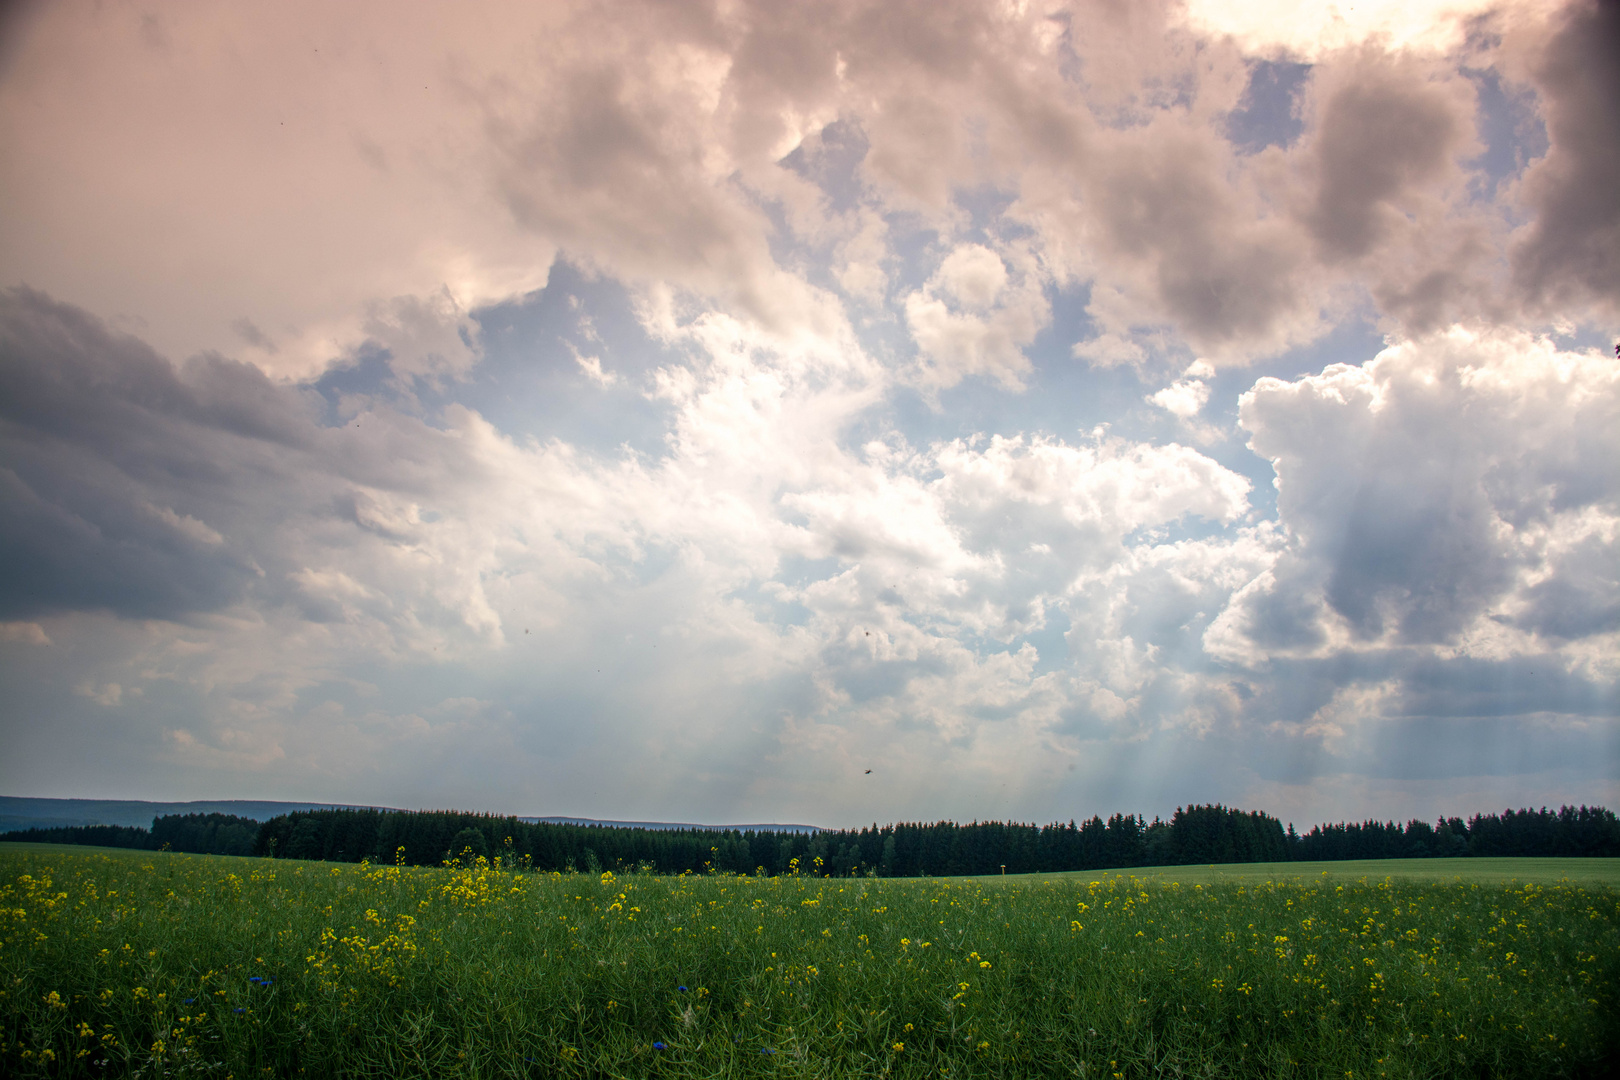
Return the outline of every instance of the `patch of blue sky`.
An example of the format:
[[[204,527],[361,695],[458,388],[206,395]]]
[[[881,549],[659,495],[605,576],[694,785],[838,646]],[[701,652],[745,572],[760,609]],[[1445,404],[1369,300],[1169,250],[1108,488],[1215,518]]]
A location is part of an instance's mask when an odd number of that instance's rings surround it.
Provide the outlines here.
[[[390,355],[386,350],[368,346],[362,348],[349,362],[328,368],[310,387],[322,402],[321,420],[327,427],[338,427],[355,423],[355,414],[364,410],[369,402],[379,400],[392,404],[398,403],[402,397],[399,383],[390,365]]]
[[[1173,521],[1138,527],[1123,537],[1123,545],[1132,548],[1145,545],[1153,547],[1214,539],[1226,534],[1234,527],[1231,523],[1212,520],[1196,514],[1189,514]]]
[[[1311,65],[1284,61],[1258,60],[1249,65],[1249,82],[1237,108],[1226,116],[1226,136],[1241,153],[1253,154],[1272,146],[1286,148],[1292,145],[1303,132],[1304,124],[1297,106],[1301,92],[1308,82],[1312,69]]]
[[[833,556],[814,558],[788,553],[779,560],[773,580],[793,588],[802,588],[812,583],[829,579],[843,572],[849,566],[846,560]]]
[[[1172,594],[1156,597],[1151,594],[1132,596],[1134,603],[1119,623],[1119,634],[1136,642],[1152,642],[1155,648],[1155,661],[1160,667],[1177,670],[1208,670],[1212,665],[1202,646],[1202,637],[1209,624],[1219,613],[1219,604],[1203,610],[1187,610],[1193,605],[1186,596]]]
[[[520,299],[473,313],[481,329],[483,357],[465,380],[445,387],[443,401],[454,400],[478,411],[508,436],[558,439],[592,453],[610,456],[626,445],[641,455],[660,456],[665,450],[672,414],[667,403],[650,397],[653,373],[658,367],[681,362],[681,356],[648,335],[635,313],[632,299],[623,285],[607,277],[591,277],[562,259],[553,265],[547,287]]]
[[[1049,605],[1045,612],[1045,622],[1041,628],[1023,635],[998,650],[1015,654],[1027,643],[1034,646],[1038,657],[1033,674],[1037,677],[1053,671],[1066,669],[1070,665],[1071,653],[1067,636],[1073,626],[1067,613],[1055,605]],[[984,652],[998,651],[987,647]]]
[[[650,586],[663,580],[681,564],[683,548],[679,542],[662,542],[655,538],[646,538],[633,553],[619,547],[603,548],[591,552],[592,560],[615,576],[620,583],[638,587]]]
[[[1046,435],[1070,441],[1100,425],[1117,423],[1123,413],[1136,408],[1151,389],[1131,367],[1098,368],[1071,356],[1072,344],[1090,335],[1092,323],[1085,310],[1089,298],[1089,286],[1046,290],[1053,317],[1024,351],[1031,364],[1023,391],[1009,390],[988,378],[973,376],[937,394],[937,405],[919,390],[899,386],[890,399],[894,426],[917,446],[977,435]]]
[[[980,185],[969,188],[958,188],[953,193],[953,204],[968,215],[968,225],[964,233],[964,239],[986,242],[994,238],[1009,239],[1034,236],[1036,232],[1024,223],[1008,217],[1007,213],[1018,197],[1018,192],[990,185]]]
[[[828,124],[819,132],[807,138],[778,162],[780,166],[793,172],[820,188],[831,211],[843,213],[857,209],[861,204],[865,187],[861,172],[861,165],[869,151],[869,141],[857,122],[841,119]]]
[[[1462,71],[1474,84],[1478,101],[1477,134],[1484,146],[1480,155],[1466,163],[1474,172],[1470,179],[1470,195],[1478,201],[1494,201],[1501,184],[1519,177],[1529,163],[1545,155],[1550,145],[1546,129],[1537,109],[1535,94],[1528,88],[1506,86],[1496,69],[1466,69]],[[1528,220],[1528,213],[1520,213],[1514,225]],[[1511,217],[1514,207],[1504,204],[1501,209]]]
[[[895,285],[891,286],[891,295],[907,293],[921,286],[932,275],[949,252],[938,229],[928,224],[921,215],[908,211],[893,211],[883,216],[888,229],[888,260]]]
[[[475,410],[511,438],[558,439],[597,455],[614,456],[626,445],[639,454],[655,456],[663,454],[672,414],[667,404],[650,396],[654,369],[683,359],[644,331],[625,286],[607,277],[591,277],[561,258],[552,267],[547,287],[512,301],[473,312],[483,352],[478,362],[460,377],[402,379],[393,371],[387,350],[365,345],[348,363],[331,366],[311,387],[324,402],[323,421],[331,427],[353,422],[353,415],[373,402],[432,419],[453,402]]]
[[[1554,329],[1551,336],[1559,348],[1570,351],[1583,350],[1595,350],[1608,355],[1613,355],[1617,340],[1607,329],[1590,326],[1580,326],[1560,325]]]
[[[768,579],[751,581],[744,586],[726,594],[726,598],[740,601],[748,607],[760,622],[778,629],[807,626],[816,614],[797,598],[785,593],[781,586],[787,586],[789,591],[802,588],[806,585],[835,576],[840,568],[834,564],[821,574],[785,574],[780,571]],[[834,563],[834,560],[817,560],[817,562]]]

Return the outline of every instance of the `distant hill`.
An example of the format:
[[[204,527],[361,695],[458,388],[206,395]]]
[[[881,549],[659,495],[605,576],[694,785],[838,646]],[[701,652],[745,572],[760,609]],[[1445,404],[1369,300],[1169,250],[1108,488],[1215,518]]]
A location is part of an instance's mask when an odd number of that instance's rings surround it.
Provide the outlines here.
[[[0,796],[0,833],[35,828],[57,828],[102,825],[148,828],[155,817],[174,814],[229,814],[261,822],[290,812],[320,809],[396,809],[345,804],[251,800],[206,800],[179,802],[158,802],[134,800],[27,798]],[[520,816],[522,821],[662,830],[685,829],[742,830],[810,833],[820,831],[819,827],[796,824],[705,825],[684,823],[618,821],[565,817]]]
[[[115,825],[129,827],[151,827],[154,817],[176,814],[228,814],[259,821],[294,811],[336,808],[355,808],[344,804],[242,800],[208,800],[177,802],[155,802],[139,800],[24,798],[0,796],[0,832],[37,828],[55,828],[100,825]]]

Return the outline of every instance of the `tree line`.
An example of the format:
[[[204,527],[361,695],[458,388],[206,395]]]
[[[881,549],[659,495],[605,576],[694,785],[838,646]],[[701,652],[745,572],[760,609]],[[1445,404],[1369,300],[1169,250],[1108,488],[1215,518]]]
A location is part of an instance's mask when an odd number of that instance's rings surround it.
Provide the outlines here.
[[[0,839],[23,842],[84,845],[145,850],[169,850],[188,853],[249,856],[253,854],[261,823],[250,818],[218,813],[155,816],[152,828],[106,825],[26,829],[0,834]]]
[[[260,823],[219,813],[157,817],[151,830],[106,826],[31,830],[6,834],[4,839],[332,861],[435,865],[454,858],[500,856],[504,864],[544,871],[694,873],[712,872],[920,877],[1094,870],[1193,864],[1465,856],[1620,856],[1620,818],[1606,808],[1579,806],[1444,818],[1434,825],[1422,821],[1322,824],[1301,835],[1268,814],[1215,805],[1180,807],[1167,821],[1122,814],[1046,825],[994,822],[908,823],[806,833],[759,830],[657,829],[541,822],[455,811],[319,810],[291,812]]]
[[[1267,814],[1213,804],[1180,808],[1166,821],[1123,814],[1046,825],[994,822],[909,823],[804,833],[751,830],[653,829],[529,822],[514,818],[443,811],[316,810],[291,813],[266,821],[259,831],[254,853],[265,856],[428,865],[471,854],[546,871],[644,870],[668,874],[713,872],[914,877],[1046,872],[1192,864],[1489,855],[1620,856],[1620,819],[1603,807],[1526,810],[1444,819],[1434,827],[1424,822],[1318,825],[1302,836]]]

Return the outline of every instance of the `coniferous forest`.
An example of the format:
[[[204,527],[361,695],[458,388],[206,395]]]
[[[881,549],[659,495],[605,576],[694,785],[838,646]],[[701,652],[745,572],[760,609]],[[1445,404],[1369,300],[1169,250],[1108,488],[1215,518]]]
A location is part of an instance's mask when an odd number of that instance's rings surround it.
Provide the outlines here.
[[[73,844],[146,850],[168,850],[194,854],[252,855],[261,823],[250,818],[218,813],[158,815],[150,829],[113,825],[43,828],[36,828],[0,834],[2,840],[38,843]]]
[[[284,814],[261,823],[224,814],[167,815],[154,820],[152,829],[99,826],[30,830],[5,834],[7,840],[352,862],[362,861],[431,865],[469,853],[546,871],[640,870],[668,874],[714,872],[904,877],[1031,873],[1193,864],[1473,856],[1620,856],[1620,819],[1603,807],[1521,810],[1438,821],[1325,823],[1301,835],[1269,815],[1216,805],[1181,807],[1166,821],[1127,814],[1042,826],[1004,822],[911,823],[809,832],[702,829],[655,829],[524,821],[518,818],[450,811],[314,810]]]

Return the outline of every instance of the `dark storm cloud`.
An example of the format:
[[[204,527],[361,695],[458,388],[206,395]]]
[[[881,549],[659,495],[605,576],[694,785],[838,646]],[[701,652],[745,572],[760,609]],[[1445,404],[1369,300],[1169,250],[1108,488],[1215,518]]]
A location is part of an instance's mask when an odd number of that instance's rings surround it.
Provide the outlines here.
[[[328,453],[312,395],[273,384],[258,368],[217,357],[199,356],[179,370],[136,338],[114,333],[89,314],[29,289],[0,292],[0,496],[7,510],[0,522],[0,618],[21,618],[66,610],[106,610],[133,617],[173,618],[227,607],[264,578],[279,556],[265,534],[287,515],[303,512],[323,481],[298,476],[299,468]],[[392,466],[363,456],[352,461],[363,474]]]
[[[292,443],[308,433],[308,420],[298,414],[298,402],[272,386],[257,369],[216,359],[197,360],[184,382],[164,359],[133,338],[115,335],[83,312],[26,289],[0,293],[0,499],[7,507],[0,529],[0,617],[23,617],[67,609],[104,609],[139,617],[168,617],[220,608],[237,597],[256,571],[209,523],[217,504],[242,499],[235,477],[215,451],[221,439],[245,439]]]
[[[1527,173],[1523,196],[1537,216],[1512,256],[1516,282],[1533,303],[1555,303],[1563,297],[1588,295],[1611,304],[1620,304],[1620,1],[1574,2],[1566,10],[1562,27],[1553,37],[1535,69],[1551,146],[1548,156]]]
[[[382,388],[362,401],[358,415],[341,403],[330,417],[347,417],[335,427],[322,423],[332,405],[311,389],[274,384],[256,367],[215,356],[199,356],[177,368],[137,339],[115,333],[83,311],[26,288],[0,293],[0,496],[7,512],[0,522],[0,621],[75,611],[104,611],[127,617],[179,620],[236,606],[261,618],[283,608],[316,623],[356,619],[376,625],[398,617],[411,625],[492,625],[463,552],[440,553],[428,560],[445,574],[429,583],[422,574],[423,531],[451,506],[462,505],[492,473],[485,454],[499,451],[474,413],[446,405],[447,427],[439,428],[394,409],[390,402],[418,403],[406,392]],[[441,337],[435,323],[424,347]]]

